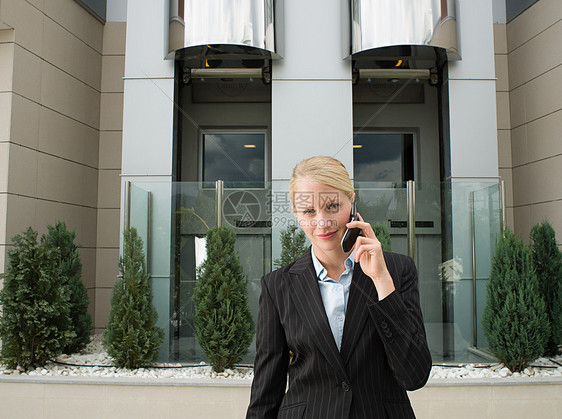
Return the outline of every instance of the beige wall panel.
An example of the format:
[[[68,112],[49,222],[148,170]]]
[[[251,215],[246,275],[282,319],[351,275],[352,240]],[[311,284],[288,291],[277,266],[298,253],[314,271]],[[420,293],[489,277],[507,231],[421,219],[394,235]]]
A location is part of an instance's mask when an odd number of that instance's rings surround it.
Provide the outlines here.
[[[29,397],[33,392],[37,392],[41,385],[42,384],[30,384],[26,383],[9,390],[8,386],[3,383],[0,385],[2,389],[1,397],[2,409],[2,413],[3,417],[13,419],[21,419],[25,416],[22,413],[22,406],[25,406],[25,415],[29,418],[43,418],[45,410],[44,407],[44,400],[41,398]]]
[[[3,0],[0,4],[2,16],[2,20],[11,27],[15,29],[14,38],[17,44],[38,55],[41,56],[43,44],[43,22],[44,16],[42,12],[26,1],[18,0]]]
[[[120,222],[119,209],[98,209],[97,236],[97,248],[119,248]]]
[[[120,170],[100,170],[98,173],[98,208],[120,208],[120,197],[121,185]]]
[[[92,319],[92,328],[94,328],[95,318],[95,289],[88,288],[87,291],[89,299],[89,303],[88,312],[90,315]]]
[[[100,76],[101,68],[101,56],[100,52],[93,49],[78,38],[50,19],[45,19],[44,28],[44,37],[43,58],[50,63],[75,77],[97,90],[101,90],[101,80]]]
[[[513,206],[513,180],[512,169],[501,169],[500,167],[499,172],[500,179],[505,182],[505,192],[506,206]]]
[[[509,84],[508,61],[508,55],[495,55],[495,64],[496,86],[496,91],[504,92],[509,91]]]
[[[107,324],[107,321],[111,305],[110,304],[112,289],[110,288],[95,288],[95,320],[94,322],[95,328],[105,328]]]
[[[14,94],[12,102],[11,123],[11,128],[10,141],[35,149],[38,147],[40,105],[21,96]]]
[[[101,109],[100,130],[123,130],[123,93],[101,93]]]
[[[494,46],[494,50],[496,54],[507,54],[507,32],[506,34],[507,29],[506,24],[493,24]]]
[[[545,220],[549,221],[553,227],[556,233],[556,237],[558,245],[562,244],[562,199],[554,201],[530,206],[529,220],[531,227],[536,224],[541,223]]]
[[[107,288],[111,288],[116,280],[119,272],[118,266],[119,258],[119,248],[112,249],[108,248],[96,250],[96,287]]]
[[[7,260],[7,247],[4,245],[0,245],[0,273],[5,273],[5,271]],[[0,280],[0,291],[2,288],[2,284],[3,280],[1,278]]]
[[[8,195],[7,198],[6,221],[6,227],[5,242],[0,244],[10,244],[13,236],[22,233],[30,226],[35,229],[37,229],[36,219],[37,211],[37,199],[14,195]],[[0,240],[3,238],[0,230]]]
[[[562,108],[556,112],[534,121],[527,125],[528,155],[530,161],[534,161],[546,158],[552,156],[562,154]]]
[[[37,193],[38,197],[55,201],[91,207],[96,207],[97,201],[97,170],[92,168],[88,167],[52,156],[40,153],[38,158],[37,187]]]
[[[512,158],[513,167],[519,166],[528,163],[527,134],[527,129],[528,125],[521,125],[511,131]]]
[[[14,68],[13,91],[18,94],[35,102],[40,102],[41,92],[41,82],[42,60],[36,55],[17,45],[15,46],[14,53]]]
[[[100,96],[99,92],[44,61],[42,77],[41,94],[42,104],[56,111],[69,116],[94,128],[99,128]]]
[[[103,55],[125,55],[126,28],[126,22],[107,22],[104,26],[103,43]]]
[[[11,43],[4,43],[0,45],[0,92],[5,92],[12,91],[14,69],[13,65],[15,44]]]
[[[42,200],[37,200],[37,223],[38,229],[42,232],[46,231],[46,226],[49,224],[53,225],[58,221],[64,221],[68,229],[75,230],[76,234],[76,242],[86,248],[94,248],[96,244],[96,227],[97,218],[95,209]]]
[[[0,142],[0,193],[7,193],[8,189],[9,159],[10,143],[8,142]],[[5,222],[4,217],[0,217],[0,223]],[[0,211],[0,214],[5,214],[5,212]]]
[[[7,217],[2,217],[0,220],[0,245],[4,245],[8,243],[9,237],[7,237]],[[8,197],[7,193],[0,192],[0,214],[7,215],[7,201]]]
[[[496,419],[529,418],[533,418],[538,417],[537,412],[537,404],[524,400],[514,400],[513,398],[509,400],[504,401],[498,400],[494,402],[492,411],[489,417]],[[559,417],[559,410],[557,414],[557,402],[553,400],[546,401],[542,400],[540,402],[540,418],[555,418]]]
[[[99,169],[121,169],[122,143],[122,131],[100,131],[99,156]]]
[[[15,38],[14,35],[14,30],[12,29],[3,29],[1,30],[0,31],[0,43],[11,42],[13,42]]]
[[[507,228],[508,226],[513,232],[514,230],[514,209],[511,207],[507,207],[505,211],[506,216],[505,216]]]
[[[562,198],[562,182],[559,181],[562,179],[562,156],[555,157],[521,166],[513,169],[514,199],[514,205],[518,206],[556,200]]]
[[[506,130],[511,128],[510,119],[510,111],[509,92],[496,92],[496,97],[497,119],[497,129],[506,129]]]
[[[0,141],[9,141],[10,139],[11,128],[12,106],[12,100],[13,94],[10,92],[0,92]]]
[[[498,130],[498,160],[499,168],[512,168],[512,160],[511,137],[511,131],[507,130]]]
[[[75,120],[45,107],[41,107],[40,114],[39,150],[96,168],[98,164],[99,136],[99,131]]]
[[[562,38],[562,20],[550,27],[509,54],[509,81],[512,89],[518,87],[524,83],[545,73],[562,63],[562,55],[554,52],[559,51]]]
[[[91,288],[95,287],[96,267],[96,249],[91,248],[87,248],[81,247],[79,250],[80,257],[82,264],[82,275],[81,279],[86,288]],[[82,244],[77,242],[80,246]]]
[[[37,151],[11,143],[10,148],[8,190],[10,193],[32,197],[37,197],[37,168],[38,162]]]
[[[115,55],[117,56],[103,56],[102,65],[101,88],[102,92],[124,92],[124,82],[123,78],[124,74],[125,56]]]
[[[553,24],[562,19],[562,2],[559,0],[540,0],[509,23],[507,25],[507,29],[508,51],[512,51]]]
[[[46,15],[90,46],[95,50],[101,53],[103,37],[103,24],[100,22],[75,1],[69,0],[48,0],[45,4],[45,11]]]
[[[562,96],[562,83],[559,82],[562,78],[562,66],[560,66],[531,81],[511,91],[510,98],[511,122],[513,127],[517,127],[524,123],[532,121],[538,118],[556,111],[560,109],[560,99]]]
[[[25,0],[27,1],[33,5],[35,7],[41,11],[44,11],[45,1],[49,1],[47,0]]]

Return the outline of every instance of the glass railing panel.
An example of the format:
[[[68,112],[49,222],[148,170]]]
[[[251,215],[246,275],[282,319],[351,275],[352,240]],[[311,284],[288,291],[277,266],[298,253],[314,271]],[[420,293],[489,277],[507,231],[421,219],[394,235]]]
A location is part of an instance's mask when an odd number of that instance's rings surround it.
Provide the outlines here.
[[[205,242],[204,238],[208,229],[216,226],[216,192],[214,184],[175,182],[173,186],[173,190],[171,206],[173,225],[171,225],[173,254],[171,255],[173,276],[170,293],[171,304],[170,311],[170,323],[171,337],[170,360],[185,362],[195,362],[206,358],[195,337],[193,292],[196,284],[196,272],[206,255]]]
[[[364,219],[372,225],[379,223],[385,225],[388,229],[391,236],[391,242],[392,250],[398,253],[407,254],[407,197],[405,184],[397,184],[389,182],[355,182],[355,186],[357,209]]]
[[[474,309],[476,321],[476,325],[475,346],[482,349],[486,349],[488,344],[481,326],[483,313],[485,308],[487,287],[495,246],[500,233],[501,219],[502,215],[500,211],[501,203],[501,191],[499,182],[488,186],[484,185],[481,189],[474,192],[473,199],[473,214],[474,238],[475,242],[474,251],[476,273],[475,278],[476,279],[475,288],[476,296]]]
[[[164,361],[169,360],[170,346],[170,318],[172,272],[171,268],[172,240],[172,221],[171,206],[172,182],[166,181],[136,181],[131,183],[129,202],[129,218],[131,225],[140,228],[146,250],[147,268],[152,281],[153,301],[158,313],[157,325],[165,330],[164,342],[159,353],[159,360]]]
[[[480,350],[485,341],[480,325],[482,313],[486,303],[485,290],[489,275],[489,267],[494,248],[495,237],[499,232],[499,204],[498,181],[467,181],[463,180],[445,184],[443,213],[446,218],[443,228],[442,240],[443,260],[442,264],[443,298],[443,360],[459,362],[485,362],[489,360]]]
[[[143,241],[143,250],[145,255],[147,255],[148,236],[149,228],[150,195],[150,192],[143,189],[137,185],[130,185],[129,193],[130,199],[128,211],[129,217],[129,227],[134,227]]]
[[[470,348],[486,346],[479,324],[485,301],[485,291],[495,239],[499,231],[499,195],[497,182],[456,182],[450,183],[416,183],[416,253],[414,257],[418,269],[420,300],[434,362],[480,360]],[[193,323],[194,306],[192,298],[197,268],[205,257],[205,232],[216,225],[217,203],[215,185],[198,183],[135,182],[131,187],[130,202],[130,221],[144,231],[155,291],[155,300],[160,316],[159,324],[167,329],[168,345],[161,353],[161,359],[185,362],[201,362],[205,357],[195,338]],[[253,184],[230,184],[223,190],[222,223],[237,233],[236,249],[248,281],[249,304],[252,315],[257,319],[261,277],[275,268],[274,262],[281,254],[281,232],[296,221],[292,213],[288,190],[288,181],[278,181],[257,187]],[[406,254],[408,249],[407,198],[405,185],[360,182],[356,184],[357,209],[370,224],[381,223],[388,227],[393,251]],[[252,363],[256,348],[253,343],[243,363]],[[476,267],[476,288],[473,279],[473,263]],[[476,327],[473,320],[475,312],[477,320]],[[476,244],[473,252],[472,236]]]

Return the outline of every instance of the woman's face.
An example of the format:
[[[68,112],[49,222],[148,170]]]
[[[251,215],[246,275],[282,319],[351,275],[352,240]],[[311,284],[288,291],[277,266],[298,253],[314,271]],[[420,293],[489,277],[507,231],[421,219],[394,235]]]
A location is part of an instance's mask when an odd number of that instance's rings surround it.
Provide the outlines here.
[[[352,204],[344,192],[321,183],[305,179],[298,179],[295,184],[294,201],[294,212],[299,224],[314,247],[315,251],[333,252],[337,250],[341,251],[341,241],[346,230],[346,225],[349,221]]]

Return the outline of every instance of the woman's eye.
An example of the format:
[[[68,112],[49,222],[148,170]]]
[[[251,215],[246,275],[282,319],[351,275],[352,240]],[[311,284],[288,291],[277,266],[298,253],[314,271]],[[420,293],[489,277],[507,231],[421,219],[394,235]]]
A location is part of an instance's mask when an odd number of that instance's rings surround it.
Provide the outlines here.
[[[330,205],[329,203],[327,207],[330,211],[334,212],[338,210],[339,208],[339,203],[331,203]]]
[[[303,214],[310,215],[314,213],[314,210],[312,209],[305,209],[304,211],[303,209]]]

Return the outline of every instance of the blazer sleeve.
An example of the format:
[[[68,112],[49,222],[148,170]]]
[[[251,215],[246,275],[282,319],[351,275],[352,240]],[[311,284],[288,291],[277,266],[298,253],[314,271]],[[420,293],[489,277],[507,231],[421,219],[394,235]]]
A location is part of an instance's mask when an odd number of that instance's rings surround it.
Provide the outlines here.
[[[279,408],[285,393],[287,382],[287,374],[289,359],[289,352],[283,327],[280,321],[279,315],[266,283],[265,276],[261,281],[262,288],[260,297],[256,336],[256,354],[254,366],[254,377],[251,390],[251,396],[246,418],[277,418]]]
[[[386,264],[393,264],[397,278],[393,278],[397,289],[381,301],[375,302],[370,305],[371,314],[375,321],[386,352],[389,364],[397,380],[408,390],[415,390],[423,387],[428,380],[432,364],[431,357],[427,342],[419,301],[417,269],[412,258],[395,254],[390,254],[390,260]]]

